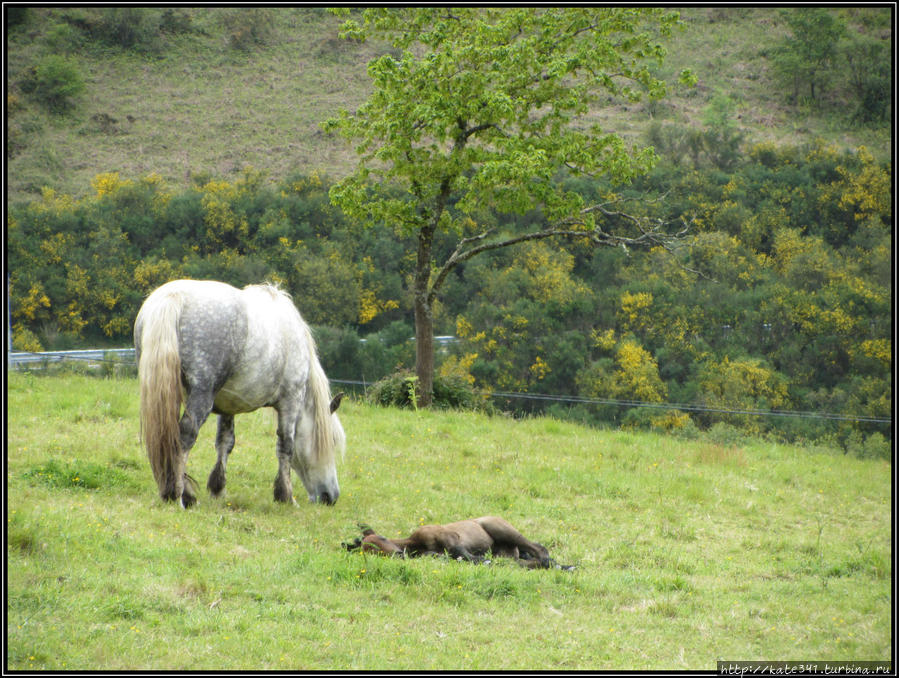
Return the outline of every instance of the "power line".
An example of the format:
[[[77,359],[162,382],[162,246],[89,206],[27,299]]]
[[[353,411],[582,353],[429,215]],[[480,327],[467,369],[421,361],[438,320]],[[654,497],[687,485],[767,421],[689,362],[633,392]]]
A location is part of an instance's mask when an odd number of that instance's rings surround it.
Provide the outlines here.
[[[874,423],[892,423],[892,418],[885,418],[862,415],[852,415],[818,412],[775,410],[732,409],[689,404],[667,403],[653,403],[644,401],[603,398],[587,398],[579,396],[489,391],[477,391],[481,395],[497,398],[506,398],[584,404],[608,405],[622,407],[636,407],[654,409],[674,409],[686,411],[725,414],[778,417],[790,417]],[[367,387],[367,383],[362,381],[331,379],[332,382]]]
[[[881,423],[892,423],[892,418],[871,417],[864,415],[850,415],[818,412],[775,410],[731,409],[688,404],[668,403],[653,403],[642,401],[624,400],[597,398],[585,398],[577,396],[561,396],[542,394],[495,392],[483,392],[493,397],[500,397],[589,404],[599,404],[626,407],[635,407],[659,409],[675,409],[685,411],[762,416],[810,418],[819,419]]]

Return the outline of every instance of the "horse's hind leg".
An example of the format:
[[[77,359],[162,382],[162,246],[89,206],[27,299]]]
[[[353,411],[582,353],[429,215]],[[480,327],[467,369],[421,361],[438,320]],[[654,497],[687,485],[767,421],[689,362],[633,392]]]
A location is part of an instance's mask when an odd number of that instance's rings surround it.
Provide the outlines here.
[[[217,453],[217,461],[208,479],[207,488],[214,497],[220,496],[225,487],[226,481],[226,466],[229,455],[235,444],[234,425],[234,415],[222,414],[218,418],[218,425],[215,445]]]
[[[211,412],[214,398],[212,394],[201,391],[190,391],[187,398],[184,412],[179,422],[181,447],[182,453],[175,472],[175,498],[180,497],[182,506],[187,509],[197,502],[193,487],[193,483],[186,474],[186,465],[189,452],[195,443],[200,428]]]

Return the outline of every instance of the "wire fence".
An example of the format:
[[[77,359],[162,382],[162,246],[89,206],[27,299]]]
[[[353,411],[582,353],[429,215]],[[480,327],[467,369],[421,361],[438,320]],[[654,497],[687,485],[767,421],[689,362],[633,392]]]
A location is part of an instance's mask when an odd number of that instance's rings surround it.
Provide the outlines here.
[[[480,395],[496,398],[503,398],[557,402],[561,403],[605,405],[621,407],[636,407],[648,409],[676,410],[707,413],[777,417],[791,417],[815,419],[892,424],[892,418],[887,418],[871,416],[802,411],[734,409],[687,404],[671,403],[655,403],[643,401],[600,398],[589,398],[578,396],[494,391],[477,391]],[[331,379],[332,382],[367,387],[369,383],[361,381],[351,380]]]
[[[642,401],[605,398],[590,398],[579,396],[495,391],[478,391],[480,395],[488,397],[576,404],[601,405],[617,407],[656,409],[715,414],[738,415],[779,418],[790,417],[795,418],[885,424],[892,424],[893,418],[839,413],[780,410],[734,409],[682,403],[657,403]],[[108,363],[135,366],[134,349],[91,349],[35,353],[29,352],[8,352],[8,367],[15,368],[27,367],[31,368],[68,360],[84,361],[96,364]],[[364,392],[373,383],[360,380],[330,379],[331,383],[362,387]]]

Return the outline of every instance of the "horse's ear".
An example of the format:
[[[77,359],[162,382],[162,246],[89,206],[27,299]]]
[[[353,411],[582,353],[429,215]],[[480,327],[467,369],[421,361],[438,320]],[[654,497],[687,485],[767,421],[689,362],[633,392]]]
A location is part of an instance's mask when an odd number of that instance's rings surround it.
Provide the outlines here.
[[[330,413],[334,413],[338,408],[344,395],[344,392],[340,392],[334,396],[330,404]]]

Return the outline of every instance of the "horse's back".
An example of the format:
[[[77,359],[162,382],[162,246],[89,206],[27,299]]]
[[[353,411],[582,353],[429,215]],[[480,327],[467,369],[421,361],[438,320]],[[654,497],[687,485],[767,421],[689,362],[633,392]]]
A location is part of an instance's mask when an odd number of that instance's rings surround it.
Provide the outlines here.
[[[310,348],[306,345],[303,321],[289,297],[276,288],[266,285],[250,285],[240,292],[246,315],[246,334],[242,350],[216,400],[216,407],[233,412],[247,411],[266,405],[276,405],[286,393],[299,394],[308,376]]]
[[[160,286],[144,302],[135,325],[135,347],[140,351],[143,326],[166,304],[176,304],[180,308],[177,331],[182,373],[187,389],[208,391],[215,395],[214,409],[218,412],[232,414],[251,411],[263,406],[276,404],[285,390],[298,391],[308,376],[308,359],[310,350],[305,341],[308,331],[288,295],[271,285],[250,285],[242,289],[217,281],[175,280]]]

